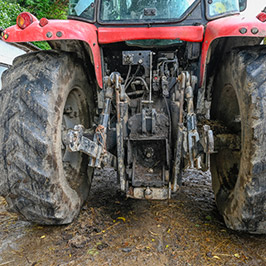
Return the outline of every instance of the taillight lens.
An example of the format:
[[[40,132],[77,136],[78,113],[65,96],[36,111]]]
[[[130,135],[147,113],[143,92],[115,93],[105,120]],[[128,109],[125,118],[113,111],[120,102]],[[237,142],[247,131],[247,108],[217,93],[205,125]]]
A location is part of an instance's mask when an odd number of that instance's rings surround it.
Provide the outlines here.
[[[40,26],[43,27],[49,23],[48,19],[44,18],[41,18],[40,22],[39,23]]]
[[[266,22],[266,13],[262,12],[261,13],[260,12],[258,16],[257,14],[257,19],[258,19],[262,22]]]
[[[266,22],[266,8],[265,6],[264,10],[260,11],[262,12],[257,15],[257,19],[258,19],[262,22]]]
[[[16,21],[18,26],[22,29],[24,29],[29,26],[29,25],[33,23],[33,17],[30,13],[26,12],[22,12],[24,13],[19,14]]]

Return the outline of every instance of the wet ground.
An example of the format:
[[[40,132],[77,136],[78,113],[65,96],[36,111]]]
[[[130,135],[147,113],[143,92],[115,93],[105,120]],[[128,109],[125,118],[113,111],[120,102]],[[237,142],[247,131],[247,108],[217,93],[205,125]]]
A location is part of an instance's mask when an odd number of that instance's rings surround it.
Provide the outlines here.
[[[0,265],[28,265],[33,266],[42,265],[46,266],[55,265],[95,265],[99,266],[108,265],[154,265],[158,266],[163,265],[167,266],[178,265],[266,265],[266,237],[233,232],[225,227],[222,219],[217,211],[211,189],[210,176],[199,172],[186,171],[182,188],[170,201],[144,201],[128,199],[121,195],[116,184],[116,177],[113,171],[107,170],[96,173],[90,197],[77,220],[67,226],[40,226],[21,221],[14,215],[6,212],[4,199],[0,197]]]

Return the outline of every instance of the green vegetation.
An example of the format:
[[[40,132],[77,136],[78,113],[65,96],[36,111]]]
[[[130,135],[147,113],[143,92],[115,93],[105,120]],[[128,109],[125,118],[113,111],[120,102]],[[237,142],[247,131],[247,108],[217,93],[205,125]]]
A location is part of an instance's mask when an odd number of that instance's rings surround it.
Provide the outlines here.
[[[4,29],[15,24],[18,14],[24,11],[28,11],[34,15],[39,19],[45,17],[49,19],[66,19],[67,17],[68,0],[9,0],[3,1],[5,0],[0,0],[0,27]],[[42,49],[50,49],[49,43],[45,42],[34,42],[32,43]]]
[[[23,7],[16,3],[14,3],[10,1],[6,1],[0,0],[0,26],[1,28],[5,28],[15,24],[16,22],[17,15],[25,10]]]
[[[68,4],[68,0],[17,0],[14,2],[17,2],[20,6],[24,7],[30,12],[36,16],[39,19],[43,17],[49,18],[66,19],[67,13]]]
[[[8,1],[0,0],[0,27],[5,28],[15,24],[16,22],[16,18],[18,14],[24,11],[28,11],[34,15],[39,19],[43,17],[50,19],[66,19],[67,16],[68,0],[10,0]]]

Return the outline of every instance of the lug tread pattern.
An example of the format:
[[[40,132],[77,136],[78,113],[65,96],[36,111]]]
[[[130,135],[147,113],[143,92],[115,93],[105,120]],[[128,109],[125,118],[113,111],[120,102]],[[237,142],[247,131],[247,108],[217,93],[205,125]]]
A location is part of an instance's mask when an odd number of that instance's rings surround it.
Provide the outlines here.
[[[232,190],[227,192],[220,183],[220,188],[216,196],[216,203],[228,227],[232,229],[257,234],[266,234],[266,96],[266,48],[262,46],[240,49],[236,49],[229,54],[222,67],[220,73],[220,81],[223,79],[224,86],[229,83],[233,85],[238,99],[240,112],[242,114],[241,121],[244,134],[242,132],[242,151],[239,174],[236,184]],[[217,164],[216,169],[223,166]]]
[[[66,186],[60,177],[56,178],[56,176],[60,175],[56,161],[54,160],[55,152],[50,144],[53,136],[57,132],[53,125],[56,118],[56,110],[50,110],[50,106],[57,106],[55,101],[58,93],[58,86],[55,86],[57,77],[63,71],[62,66],[74,67],[75,62],[74,57],[66,53],[61,53],[49,51],[24,55],[14,60],[14,66],[4,73],[3,80],[4,87],[0,93],[1,97],[0,99],[4,110],[0,116],[1,126],[0,147],[2,155],[0,164],[3,168],[3,173],[0,180],[1,193],[6,199],[11,210],[16,212],[26,219],[35,222],[42,224],[63,224],[71,222],[78,214],[81,203],[76,193]]]

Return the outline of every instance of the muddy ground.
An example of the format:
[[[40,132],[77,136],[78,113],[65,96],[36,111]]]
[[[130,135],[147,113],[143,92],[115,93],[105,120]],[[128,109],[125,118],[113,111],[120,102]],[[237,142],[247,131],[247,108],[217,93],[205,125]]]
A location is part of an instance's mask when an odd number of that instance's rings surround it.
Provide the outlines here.
[[[128,199],[121,195],[117,186],[115,173],[111,169],[96,173],[94,180],[90,197],[76,221],[67,226],[40,226],[20,221],[17,216],[6,212],[4,199],[0,197],[0,265],[28,265],[32,266],[43,265],[97,265],[101,266],[106,265],[168,265],[248,265],[252,266],[261,265],[266,265],[266,237],[233,232],[226,228],[221,217],[218,213],[215,205],[209,175],[198,172],[186,171],[182,189],[168,201],[144,201]]]

